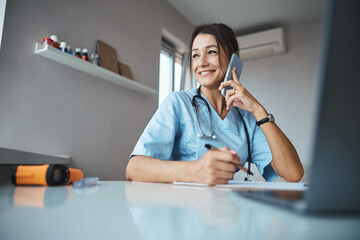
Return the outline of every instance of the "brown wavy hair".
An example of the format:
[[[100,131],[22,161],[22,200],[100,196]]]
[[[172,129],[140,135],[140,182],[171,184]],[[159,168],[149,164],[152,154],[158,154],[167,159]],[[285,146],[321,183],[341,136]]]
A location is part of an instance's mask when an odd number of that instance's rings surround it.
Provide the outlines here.
[[[193,42],[197,35],[202,34],[209,34],[214,36],[216,40],[217,44],[218,52],[220,53],[220,46],[221,46],[229,60],[232,54],[233,53],[237,53],[235,54],[239,55],[239,48],[237,40],[234,32],[231,28],[226,25],[222,23],[213,23],[211,24],[206,24],[195,27],[194,31],[193,31],[189,47],[189,52],[190,64],[192,67],[192,52]],[[219,63],[220,61],[220,54],[219,55]]]

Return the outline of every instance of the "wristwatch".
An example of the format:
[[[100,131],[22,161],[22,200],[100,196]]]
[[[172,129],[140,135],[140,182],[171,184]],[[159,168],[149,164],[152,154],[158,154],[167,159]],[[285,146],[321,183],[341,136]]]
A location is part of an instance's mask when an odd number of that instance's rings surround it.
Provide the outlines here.
[[[268,116],[263,119],[260,120],[256,122],[256,125],[259,126],[265,123],[270,122],[274,122],[275,120],[274,116],[270,113],[269,112]]]

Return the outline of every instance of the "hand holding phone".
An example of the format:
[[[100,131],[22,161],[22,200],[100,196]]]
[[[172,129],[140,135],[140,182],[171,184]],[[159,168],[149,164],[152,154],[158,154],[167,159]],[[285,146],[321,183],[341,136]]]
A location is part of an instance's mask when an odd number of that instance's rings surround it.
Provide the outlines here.
[[[232,70],[235,66],[236,68],[236,74],[239,80],[243,66],[243,64],[237,54],[233,53],[230,60],[225,76],[224,81],[231,80],[233,79],[232,74]],[[226,92],[228,89],[232,89],[232,87],[230,86],[225,86],[221,91],[222,94],[225,98],[226,96]]]

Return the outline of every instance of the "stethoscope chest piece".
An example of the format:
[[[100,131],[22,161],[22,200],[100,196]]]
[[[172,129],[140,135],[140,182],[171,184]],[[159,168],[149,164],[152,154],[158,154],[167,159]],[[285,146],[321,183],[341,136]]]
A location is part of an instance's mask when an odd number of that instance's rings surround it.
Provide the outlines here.
[[[216,135],[212,134],[211,135],[211,136],[204,135],[202,132],[202,134],[200,133],[196,135],[198,136],[196,137],[201,138],[205,138],[209,139],[216,140]],[[201,129],[199,126],[200,130],[201,132]]]

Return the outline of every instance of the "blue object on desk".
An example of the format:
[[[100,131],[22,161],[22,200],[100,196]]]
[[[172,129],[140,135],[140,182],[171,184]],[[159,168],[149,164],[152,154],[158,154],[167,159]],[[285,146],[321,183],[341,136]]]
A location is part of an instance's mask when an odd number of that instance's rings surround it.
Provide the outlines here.
[[[73,187],[76,188],[83,188],[92,186],[96,186],[98,184],[99,178],[97,177],[87,177],[83,179],[78,181],[74,181],[73,183]]]

